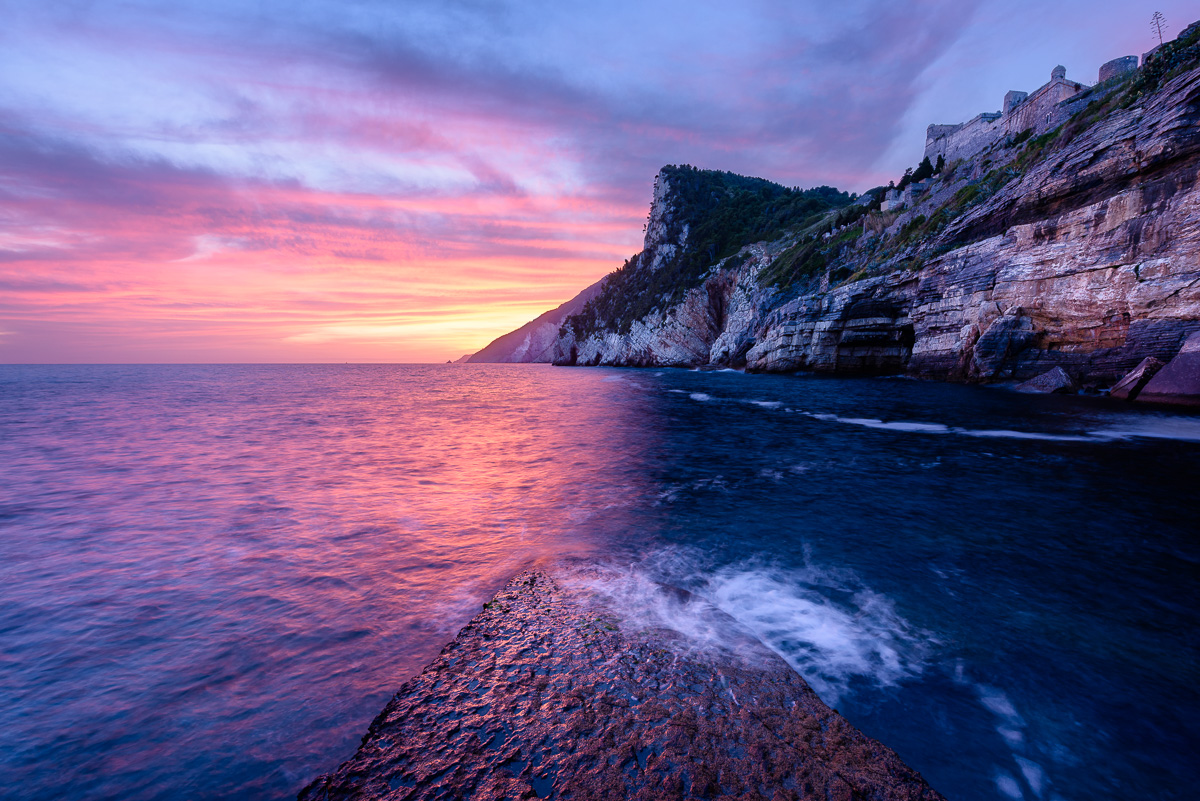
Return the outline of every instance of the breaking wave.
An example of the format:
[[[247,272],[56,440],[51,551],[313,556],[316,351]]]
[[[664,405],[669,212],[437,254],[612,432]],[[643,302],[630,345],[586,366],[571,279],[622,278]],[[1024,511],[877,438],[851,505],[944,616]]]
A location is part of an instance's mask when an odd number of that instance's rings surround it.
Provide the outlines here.
[[[577,574],[571,581],[600,595],[627,626],[636,630],[667,629],[680,634],[695,647],[745,651],[749,635],[776,653],[804,677],[825,702],[834,707],[859,684],[889,686],[921,674],[934,641],[931,635],[912,626],[898,613],[890,599],[864,585],[851,571],[813,565],[810,559],[802,569],[789,569],[753,561],[707,569],[697,552],[671,548],[652,553],[641,563],[620,567],[609,565]]]
[[[1168,415],[1142,416],[1115,425],[1072,433],[1024,431],[1005,429],[974,429],[929,422],[878,419],[863,417],[845,417],[834,414],[782,408],[784,413],[795,413],[811,419],[880,430],[933,435],[957,435],[977,438],[1089,443],[1102,443],[1139,438],[1164,439],[1200,443],[1200,418]],[[768,409],[779,410],[783,402],[742,399],[746,403]],[[703,393],[690,393],[694,400],[712,400],[711,396]],[[683,390],[668,390],[673,393]]]

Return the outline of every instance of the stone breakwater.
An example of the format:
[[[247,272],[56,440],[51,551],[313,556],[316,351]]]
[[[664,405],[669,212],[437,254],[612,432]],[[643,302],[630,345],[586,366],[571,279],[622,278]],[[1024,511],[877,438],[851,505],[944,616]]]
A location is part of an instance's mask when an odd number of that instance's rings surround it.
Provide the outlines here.
[[[785,662],[745,633],[735,650],[697,651],[670,631],[624,631],[620,620],[585,590],[545,571],[530,571],[514,577],[420,675],[407,682],[372,723],[354,757],[300,792],[301,801],[345,799],[601,799],[728,798],[935,801],[942,797],[890,749],[862,734],[822,701]]]

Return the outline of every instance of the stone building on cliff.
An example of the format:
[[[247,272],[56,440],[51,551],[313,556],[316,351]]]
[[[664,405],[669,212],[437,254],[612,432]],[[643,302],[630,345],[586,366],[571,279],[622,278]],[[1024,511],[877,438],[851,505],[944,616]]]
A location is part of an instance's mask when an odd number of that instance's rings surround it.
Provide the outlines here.
[[[1052,70],[1050,81],[1032,93],[1010,90],[1004,97],[1002,111],[981,113],[967,122],[954,125],[928,125],[924,155],[934,163],[940,155],[948,162],[971,157],[1002,138],[1016,136],[1030,129],[1035,136],[1056,128],[1079,109],[1080,103],[1074,102],[1090,87],[1067,78],[1065,67],[1059,65]],[[1124,56],[1105,63],[1099,70],[1098,83],[1102,85],[1137,69],[1139,59],[1135,56]]]

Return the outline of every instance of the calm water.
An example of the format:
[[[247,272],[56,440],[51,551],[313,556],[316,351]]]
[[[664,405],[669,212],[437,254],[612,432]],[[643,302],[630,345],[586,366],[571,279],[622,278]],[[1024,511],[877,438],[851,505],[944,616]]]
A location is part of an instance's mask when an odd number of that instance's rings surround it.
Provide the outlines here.
[[[952,801],[983,799],[1191,799],[1200,783],[1200,582],[1200,416],[1121,407],[1095,399],[1019,396],[1003,391],[904,381],[508,366],[182,366],[0,367],[0,796],[17,799],[285,798],[351,754],[366,726],[397,686],[423,666],[513,571],[537,558],[571,556],[608,562],[625,581],[612,594],[640,615],[655,617],[651,578],[687,587],[712,600],[758,633],[861,729],[891,745]]]

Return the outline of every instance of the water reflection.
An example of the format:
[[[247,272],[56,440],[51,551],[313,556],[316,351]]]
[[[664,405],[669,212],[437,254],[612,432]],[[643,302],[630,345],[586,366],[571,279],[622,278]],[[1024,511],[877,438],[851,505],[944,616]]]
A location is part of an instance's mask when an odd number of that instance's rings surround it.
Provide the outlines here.
[[[645,410],[626,384],[586,371],[560,371],[550,383],[537,368],[335,367],[264,367],[4,368],[0,453],[3,476],[0,552],[0,629],[5,633],[0,738],[8,784],[41,799],[83,790],[88,798],[280,797],[347,754],[390,692],[425,663],[522,563],[544,555],[588,552],[606,535],[627,528],[626,512],[647,478],[638,457],[652,427],[636,420]]]
[[[1199,676],[1200,580],[1194,478],[1200,465],[1198,417],[1078,398],[1042,397],[910,381],[502,366],[244,366],[236,367],[0,367],[0,758],[7,798],[283,798],[348,755],[391,691],[426,662],[508,577],[528,560],[574,555],[633,579],[610,592],[647,625],[698,630],[686,611],[658,601],[655,580],[683,587],[740,620],[803,673],[854,723],[894,748],[950,798],[1114,798],[1132,786],[1143,798],[1176,798],[1200,781]]]

